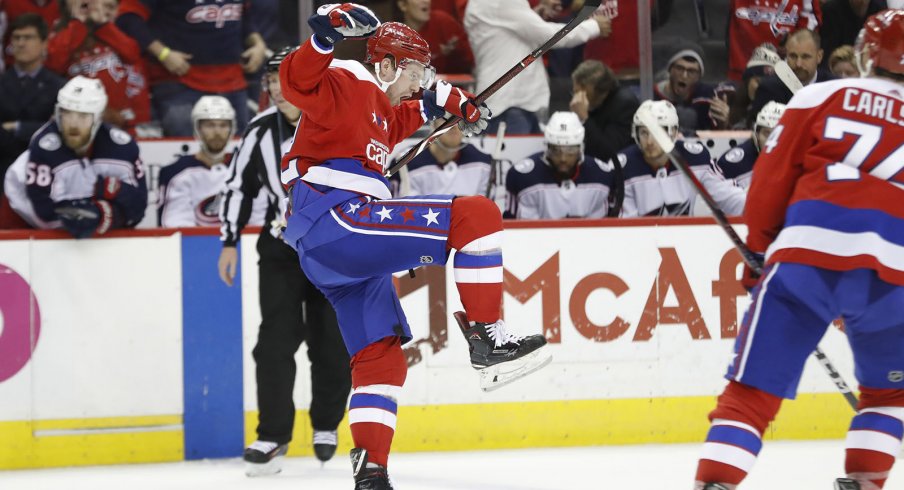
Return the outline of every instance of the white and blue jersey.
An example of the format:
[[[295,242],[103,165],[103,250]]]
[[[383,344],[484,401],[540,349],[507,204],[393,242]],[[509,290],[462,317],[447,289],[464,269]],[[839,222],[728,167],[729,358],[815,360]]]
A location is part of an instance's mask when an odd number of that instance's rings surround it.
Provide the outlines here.
[[[753,139],[750,139],[729,150],[718,160],[717,165],[725,178],[732,180],[740,187],[744,189],[749,189],[753,171],[753,168],[759,154]]]
[[[400,182],[397,173],[391,181],[396,196],[439,194],[448,194],[461,196],[480,195],[486,195],[492,164],[492,158],[472,145],[466,144],[451,161],[444,164],[439,163],[429,149],[414,157],[407,165],[408,173],[407,189],[398,189]]]
[[[653,169],[645,160],[639,147],[635,144],[628,147],[618,154],[616,158],[624,169],[625,193],[621,216],[626,217],[655,216],[673,216],[690,215],[698,191],[686,176],[669,162],[659,169]],[[713,166],[708,150],[699,141],[677,141],[676,148],[685,159],[691,169],[727,216],[739,215],[743,212],[746,196],[745,191],[724,178]]]
[[[103,124],[99,128],[86,155],[80,156],[65,144],[56,123],[51,121],[35,133],[27,150],[10,168],[5,179],[5,192],[13,209],[33,227],[41,229],[58,228],[62,225],[55,209],[60,202],[90,198],[105,199],[99,182],[106,177],[114,177],[120,180],[120,185],[110,202],[113,212],[112,228],[132,227],[139,223],[144,215],[147,204],[147,188],[142,164],[139,157],[139,147],[129,134],[119,129]]]
[[[504,217],[522,219],[600,218],[605,217],[609,209],[609,196],[615,181],[613,163],[604,162],[589,155],[584,155],[583,160],[575,167],[573,176],[569,179],[561,180],[546,160],[545,154],[541,152],[514,164],[506,175],[506,184],[507,196]]]

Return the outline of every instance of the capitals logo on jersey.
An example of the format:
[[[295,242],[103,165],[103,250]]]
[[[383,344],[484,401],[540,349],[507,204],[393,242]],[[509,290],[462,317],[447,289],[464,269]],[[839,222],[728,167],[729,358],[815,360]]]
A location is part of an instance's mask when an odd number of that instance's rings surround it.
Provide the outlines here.
[[[231,3],[220,5],[223,0],[217,0],[217,4],[199,5],[191,9],[186,13],[185,18],[186,22],[190,24],[212,23],[217,28],[221,28],[225,26],[226,22],[232,22],[241,21],[243,11],[243,7],[242,3]],[[197,0],[199,2],[204,0]]]

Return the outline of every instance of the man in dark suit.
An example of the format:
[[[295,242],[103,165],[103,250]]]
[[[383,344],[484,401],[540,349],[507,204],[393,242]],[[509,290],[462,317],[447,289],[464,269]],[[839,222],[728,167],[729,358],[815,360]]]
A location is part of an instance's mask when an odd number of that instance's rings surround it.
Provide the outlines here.
[[[0,183],[7,169],[20,154],[25,151],[32,136],[53,114],[58,92],[66,80],[44,68],[43,61],[47,46],[48,28],[45,22],[39,15],[31,13],[18,17],[10,26],[14,65],[0,77],[0,126]]]
[[[787,39],[785,45],[787,63],[803,86],[836,78],[828,71],[819,67],[825,52],[820,48],[821,42],[819,34],[813,31],[803,29],[794,32]],[[788,103],[794,93],[774,74],[763,79],[757,89],[755,97],[748,114],[748,125],[752,126],[753,119],[768,102],[773,101],[784,104]]]

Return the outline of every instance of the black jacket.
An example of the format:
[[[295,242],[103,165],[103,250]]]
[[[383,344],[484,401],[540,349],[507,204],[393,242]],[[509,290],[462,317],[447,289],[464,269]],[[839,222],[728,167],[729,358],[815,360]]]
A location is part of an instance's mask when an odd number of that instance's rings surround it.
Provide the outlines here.
[[[0,76],[0,123],[19,121],[19,128],[13,132],[0,128],[0,192],[2,192],[2,178],[6,170],[19,155],[26,150],[33,134],[50,119],[53,113],[58,91],[66,81],[43,66],[34,79],[27,77],[19,78],[15,69],[11,67]]]
[[[639,100],[629,88],[618,86],[604,101],[600,106],[589,112],[588,117],[584,124],[585,132],[585,153],[605,162],[614,158],[621,149],[632,143],[631,128],[633,116],[640,104]]]
[[[843,45],[853,45],[859,32],[867,18],[872,15],[888,8],[886,0],[870,0],[864,17],[860,19],[851,7],[849,0],[827,0],[822,7],[823,22],[820,26],[821,46],[824,52],[822,67],[828,68],[828,60],[834,50]]]
[[[778,77],[777,75],[770,75],[770,76],[762,78],[756,92],[755,97],[747,114],[748,126],[752,125],[761,109],[770,101],[786,104],[791,100],[793,94]],[[836,77],[826,70],[818,68],[815,83],[836,79]]]

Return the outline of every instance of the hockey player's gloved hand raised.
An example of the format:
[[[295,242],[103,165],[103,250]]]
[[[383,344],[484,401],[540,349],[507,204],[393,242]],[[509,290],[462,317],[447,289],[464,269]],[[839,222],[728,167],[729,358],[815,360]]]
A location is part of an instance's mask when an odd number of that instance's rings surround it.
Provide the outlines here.
[[[318,8],[316,13],[308,19],[308,23],[315,33],[318,41],[325,45],[332,45],[346,38],[357,38],[369,36],[380,26],[380,21],[372,11],[366,7],[352,3],[344,3],[340,4],[327,4]]]
[[[749,292],[759,283],[761,275],[752,269],[745,263],[741,279],[742,286]],[[764,264],[764,254],[754,253],[760,264]]]
[[[481,133],[487,126],[491,113],[486,104],[477,105],[473,94],[453,86],[447,82],[441,80],[436,83],[435,90],[424,90],[423,100],[425,112],[432,119],[444,116],[448,112],[461,118],[459,126],[465,136],[471,136]]]
[[[78,239],[87,238],[95,234],[101,235],[109,231],[113,222],[113,209],[111,204],[104,200],[82,199],[59,202],[55,208],[56,213],[60,218],[64,228],[74,237]]]

